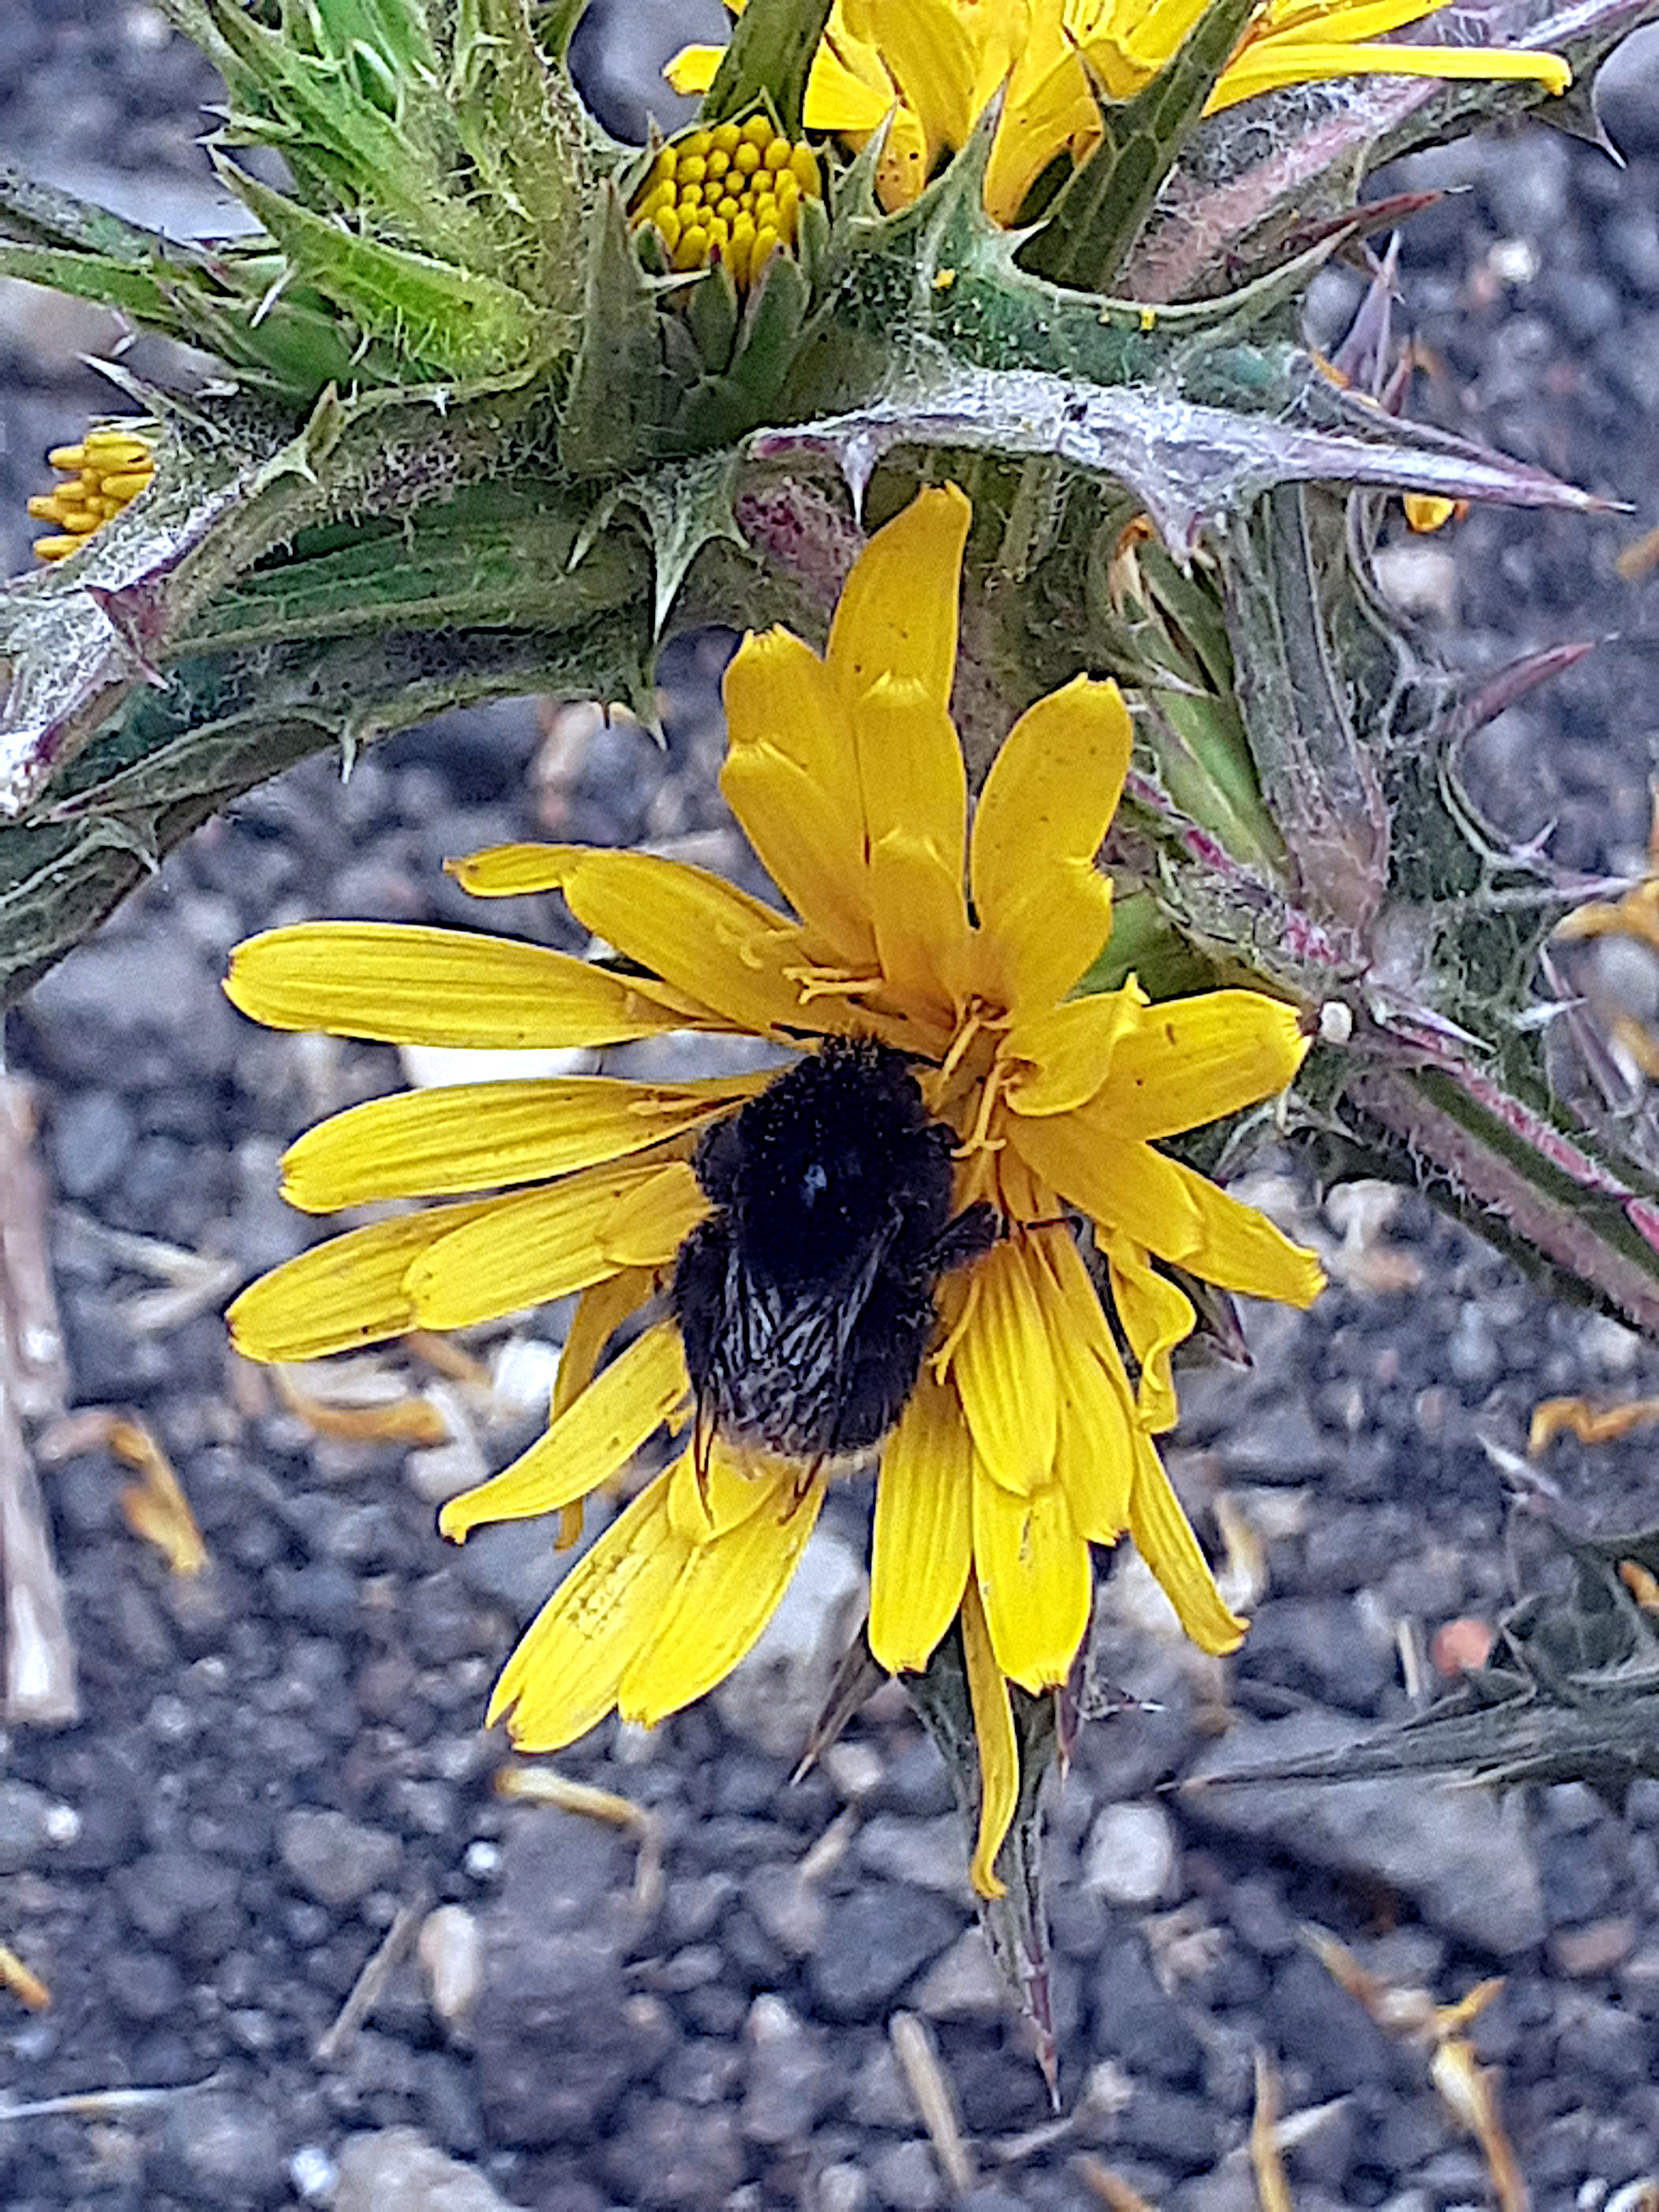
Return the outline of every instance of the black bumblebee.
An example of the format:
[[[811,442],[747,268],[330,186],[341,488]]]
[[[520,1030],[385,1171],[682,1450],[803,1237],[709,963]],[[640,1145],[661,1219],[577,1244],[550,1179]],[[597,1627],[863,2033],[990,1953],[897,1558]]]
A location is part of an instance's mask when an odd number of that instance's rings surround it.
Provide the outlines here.
[[[870,1451],[895,1425],[912,1392],[938,1322],[933,1288],[942,1274],[990,1248],[1001,1231],[996,1209],[982,1202],[951,1217],[953,1131],[928,1119],[920,1088],[902,1054],[871,1040],[832,1038],[705,1134],[692,1160],[698,1182],[717,1210],[688,1237],[677,1261],[671,1293],[702,1429],[709,1425],[731,1440],[811,1463]]]

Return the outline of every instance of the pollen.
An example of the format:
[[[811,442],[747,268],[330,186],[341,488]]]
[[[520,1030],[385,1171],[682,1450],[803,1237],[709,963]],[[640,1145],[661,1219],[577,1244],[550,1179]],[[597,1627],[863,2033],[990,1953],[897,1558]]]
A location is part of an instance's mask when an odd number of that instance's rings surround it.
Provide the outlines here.
[[[54,562],[80,550],[95,532],[149,485],[155,471],[154,447],[149,439],[130,431],[107,428],[89,431],[80,443],[52,449],[46,459],[64,479],[49,493],[29,498],[27,509],[32,517],[55,526],[52,532],[35,540],[33,550],[40,559]]]
[[[758,277],[773,253],[795,244],[801,200],[822,197],[822,185],[817,157],[809,146],[787,140],[763,115],[755,115],[741,125],[732,123],[699,128],[659,150],[629,212],[635,230],[653,224],[676,270],[687,272],[712,265],[717,258],[728,268],[739,290],[746,290]]]

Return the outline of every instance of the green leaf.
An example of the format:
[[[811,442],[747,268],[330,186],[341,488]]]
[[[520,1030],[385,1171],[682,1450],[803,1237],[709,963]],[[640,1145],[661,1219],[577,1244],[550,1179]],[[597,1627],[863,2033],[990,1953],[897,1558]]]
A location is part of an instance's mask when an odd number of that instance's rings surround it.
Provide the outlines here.
[[[1138,94],[1126,100],[1113,100],[1097,82],[1093,88],[1102,131],[1100,141],[1062,185],[1041,228],[1021,252],[1023,264],[1057,283],[1079,289],[1104,292],[1120,273],[1160,187],[1201,118],[1205,103],[1230,59],[1256,0],[1212,0],[1170,64]]]
[[[769,103],[780,127],[792,140],[800,137],[808,77],[830,11],[831,0],[750,0],[733,27],[732,38],[700,111],[703,120],[714,124],[742,118],[763,102]]]
[[[600,475],[623,471],[652,457],[665,394],[657,300],[665,281],[647,276],[636,253],[622,196],[609,179],[602,188],[598,216],[591,231],[580,338],[559,434],[560,461],[574,475]]]
[[[270,233],[300,275],[346,312],[363,330],[392,347],[418,374],[473,381],[520,377],[551,357],[560,334],[557,320],[512,287],[488,276],[374,240],[309,211],[222,161],[220,173]]]

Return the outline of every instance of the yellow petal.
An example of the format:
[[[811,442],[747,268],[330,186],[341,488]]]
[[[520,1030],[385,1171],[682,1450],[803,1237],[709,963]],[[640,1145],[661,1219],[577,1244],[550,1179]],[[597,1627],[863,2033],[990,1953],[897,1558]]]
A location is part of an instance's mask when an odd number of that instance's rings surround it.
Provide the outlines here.
[[[1141,1019],[1124,1033],[1114,1053],[1100,1107],[1126,1135],[1148,1139],[1165,1137],[1229,1115],[1282,1091],[1299,1069],[1310,1045],[1296,1009],[1257,992],[1227,988],[1149,1006]],[[1092,1002],[1085,999],[1058,1011],[1066,1014]]]
[[[798,1471],[757,1452],[751,1451],[706,1428],[676,1463],[671,1476],[667,1509],[672,1526],[691,1543],[706,1544],[733,1529],[794,1487]]]
[[[1198,1207],[1182,1170],[1148,1146],[1125,1140],[1099,1121],[1079,1112],[1042,1117],[1009,1116],[1004,1126],[1010,1145],[1045,1183],[1106,1229],[1115,1228],[1162,1257],[1190,1265],[1200,1236]]]
[[[1080,677],[1032,706],[1016,723],[994,761],[975,815],[969,877],[986,963],[985,989],[1016,1006],[1051,1005],[1070,990],[1103,946],[1110,932],[1111,887],[1094,861],[1117,804],[1130,755],[1130,720],[1116,685]]]
[[[1194,1308],[1179,1286],[1150,1267],[1144,1254],[1121,1237],[1106,1238],[1113,1302],[1141,1371],[1138,1398],[1141,1422],[1152,1434],[1166,1431],[1176,1424],[1178,1407],[1170,1361],[1173,1348],[1190,1334],[1197,1322]]]
[[[925,1370],[882,1457],[877,1484],[872,1543],[869,1645],[878,1663],[892,1673],[922,1670],[960,1607],[970,1565],[973,1446],[955,1391]]]
[[[622,1680],[617,1702],[625,1718],[650,1725],[696,1699],[725,1677],[751,1649],[773,1614],[817,1522],[826,1486],[820,1476],[793,1491],[793,1471],[787,1471],[771,1488],[768,1504],[734,1528],[692,1550],[647,1646],[633,1659]]]
[[[1225,1289],[1255,1296],[1274,1298],[1305,1310],[1324,1287],[1326,1278],[1316,1254],[1291,1242],[1265,1215],[1232,1198],[1204,1176],[1178,1163],[1170,1162],[1194,1205],[1200,1222],[1198,1238],[1183,1262],[1193,1272]]]
[[[1146,997],[1132,979],[1121,988],[1039,1009],[1015,1021],[1004,1045],[1002,1058],[1012,1071],[1004,1092],[1012,1110],[1023,1115],[1047,1115],[1072,1110],[1091,1097],[1113,1079],[1118,1045],[1138,1029]]]
[[[1233,1614],[1222,1601],[1200,1545],[1150,1438],[1137,1433],[1134,1482],[1130,1507],[1130,1530],[1139,1553],[1172,1602],[1186,1635],[1202,1650],[1218,1656],[1232,1650],[1242,1642],[1247,1624]]]
[[[1016,1497],[980,1467],[976,1467],[973,1489],[973,1537],[975,1572],[998,1666],[1006,1675],[1032,1692],[1065,1682],[1087,1626],[1092,1596],[1092,1567],[1088,1546],[1078,1532],[1063,1491],[1056,1482],[1027,1498]]]
[[[977,1836],[970,1870],[971,1883],[981,1896],[993,1898],[1006,1894],[1006,1886],[994,1873],[995,1861],[1018,1805],[1019,1779],[1018,1748],[1006,1683],[995,1659],[977,1586],[970,1580],[964,1593],[961,1616],[964,1656],[980,1767],[980,1805]]]
[[[445,862],[445,869],[470,895],[485,899],[541,894],[561,887],[566,877],[570,846],[526,841],[502,844]]]
[[[530,1752],[557,1750],[586,1732],[611,1709],[629,1662],[653,1632],[683,1571],[690,1548],[666,1524],[665,1482],[659,1478],[623,1511],[574,1565],[516,1647],[492,1693],[486,1724],[505,1717],[515,1746]]]
[[[397,1094],[349,1109],[307,1132],[283,1160],[283,1196],[303,1211],[321,1213],[374,1200],[462,1194],[544,1179],[625,1157],[694,1128],[762,1088],[767,1078],[758,1076],[677,1085],[656,1085],[601,1078],[496,1082]]]
[[[1571,82],[1571,67],[1559,57],[1536,50],[1480,47],[1328,45],[1301,41],[1267,42],[1249,49],[1230,66],[1206,106],[1213,113],[1259,94],[1288,85],[1370,73],[1420,76],[1446,79],[1538,81],[1555,95],[1565,92]]]
[[[840,59],[826,40],[815,57],[808,82],[803,119],[805,129],[811,131],[866,135],[879,127],[893,106],[893,90],[884,80],[878,87],[865,81]]]
[[[870,539],[847,580],[833,620],[827,656],[828,669],[849,707],[883,675],[915,679],[934,706],[948,712],[957,653],[961,562],[971,515],[969,502],[958,487],[950,485],[925,490]]]
[[[235,1347],[246,1357],[261,1361],[296,1361],[316,1358],[404,1334],[417,1325],[417,1308],[405,1282],[411,1261],[464,1224],[480,1222],[501,1203],[487,1201],[432,1209],[348,1231],[311,1249],[250,1285],[230,1306],[226,1317]]]
[[[494,1478],[447,1502],[439,1514],[440,1531],[458,1542],[482,1522],[532,1517],[562,1507],[610,1480],[676,1410],[690,1389],[678,1334],[672,1324],[658,1324],[623,1351],[526,1452]]]
[[[1055,155],[1082,134],[1098,132],[1098,120],[1087,76],[1066,32],[1060,0],[1039,0],[1026,47],[1016,61],[986,177],[984,199],[988,213],[1003,225],[1013,224],[1032,185]]]
[[[246,940],[233,951],[225,992],[244,1013],[277,1030],[310,1030],[388,1042],[474,1048],[552,1048],[623,1042],[679,1026],[679,1018],[621,978],[579,959],[530,944],[471,933],[394,924],[318,922],[274,929]]]
[[[1044,1256],[1054,1281],[1054,1298],[1048,1310],[1060,1401],[1055,1458],[1057,1471],[1079,1534],[1089,1541],[1113,1545],[1127,1527],[1135,1460],[1133,1408],[1128,1382],[1091,1281],[1068,1232],[1044,1237]]]
[[[978,71],[975,46],[963,15],[946,0],[872,0],[866,13],[868,34],[902,89],[907,104],[919,115],[927,141],[929,165],[940,147],[962,147],[976,118],[972,99]]]
[[[688,1164],[678,1163],[665,1168],[659,1181],[641,1184],[620,1200],[595,1240],[609,1267],[628,1268],[659,1267],[672,1259],[691,1231],[712,1209]]]
[[[852,709],[869,852],[868,894],[882,971],[902,1002],[920,999],[957,1007],[966,997],[969,925],[962,878],[966,817],[966,777],[959,741],[946,710],[933,702],[915,679],[878,678]]]
[[[561,1352],[550,1406],[550,1418],[556,1420],[568,1409],[592,1380],[600,1358],[615,1331],[653,1294],[655,1271],[645,1268],[623,1268],[581,1292]]]
[[[726,49],[710,45],[690,45],[680,50],[664,65],[663,75],[674,90],[684,94],[702,94],[711,88]],[[816,126],[833,130],[839,126],[830,124]]]
[[[477,1216],[427,1249],[409,1270],[405,1285],[422,1326],[451,1329],[524,1310],[586,1286],[617,1270],[604,1242],[618,1204],[648,1189],[669,1210],[681,1201],[691,1170],[678,1162],[668,1167],[589,1170],[550,1187],[493,1200],[475,1210]]]
[[[855,967],[873,960],[874,941],[869,924],[858,766],[850,726],[839,692],[822,662],[802,641],[779,627],[744,639],[726,672],[723,687],[730,740],[720,787],[759,858],[795,911]]]
[[[1053,1480],[1056,1414],[1054,1370],[1043,1308],[1048,1279],[1019,1237],[1011,1237],[976,1261],[970,1278],[973,1308],[954,1349],[951,1370],[978,1457],[991,1477],[1018,1496],[1025,1496]]]
[[[799,994],[786,972],[804,963],[807,956],[800,930],[781,915],[713,873],[643,854],[568,848],[572,857],[562,884],[567,902],[582,924],[676,989],[690,994],[738,1030],[763,1035],[802,1025]]]

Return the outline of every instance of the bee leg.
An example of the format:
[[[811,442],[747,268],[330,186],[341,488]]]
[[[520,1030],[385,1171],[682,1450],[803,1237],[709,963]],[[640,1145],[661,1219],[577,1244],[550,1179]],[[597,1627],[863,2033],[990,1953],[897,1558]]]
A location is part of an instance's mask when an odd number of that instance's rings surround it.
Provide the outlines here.
[[[972,1205],[949,1222],[935,1242],[928,1256],[933,1270],[942,1275],[983,1255],[1008,1233],[1007,1225],[995,1206],[982,1200]]]
[[[797,1471],[790,1498],[778,1517],[781,1523],[787,1521],[802,1505],[826,1462],[827,1454],[819,1453]]]
[[[692,1444],[692,1462],[699,1500],[706,1520],[712,1522],[709,1486],[709,1467],[714,1425],[708,1418],[705,1401],[699,1396],[695,1416]]]

